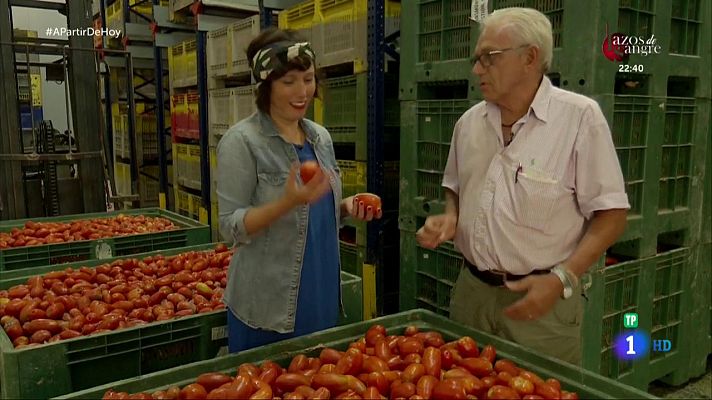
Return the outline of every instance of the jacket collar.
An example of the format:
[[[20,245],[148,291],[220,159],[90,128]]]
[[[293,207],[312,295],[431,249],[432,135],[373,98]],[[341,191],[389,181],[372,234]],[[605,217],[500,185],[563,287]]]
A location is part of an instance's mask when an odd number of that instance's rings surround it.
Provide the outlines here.
[[[270,115],[258,110],[257,112],[261,128],[261,133],[267,136],[280,136],[279,130],[277,129],[276,125]],[[319,135],[309,121],[303,118],[299,122],[306,135],[306,139],[312,144],[318,143],[319,139]]]

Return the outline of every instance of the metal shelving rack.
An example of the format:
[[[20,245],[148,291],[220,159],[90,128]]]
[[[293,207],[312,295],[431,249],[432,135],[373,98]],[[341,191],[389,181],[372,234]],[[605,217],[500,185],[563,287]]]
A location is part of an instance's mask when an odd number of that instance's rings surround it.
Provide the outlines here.
[[[112,100],[110,77],[108,73],[111,68],[125,69],[127,81],[126,97],[115,99],[118,104],[126,103],[128,118],[127,134],[130,146],[130,163],[131,195],[126,197],[136,203],[140,198],[141,180],[139,176],[143,175],[151,179],[156,179],[141,171],[142,167],[154,164],[162,165],[160,158],[166,154],[161,152],[161,145],[164,139],[159,135],[157,139],[160,153],[157,160],[146,161],[138,158],[136,130],[136,112],[135,107],[138,102],[149,106],[144,110],[144,114],[159,108],[155,105],[156,99],[140,91],[144,87],[153,83],[158,88],[161,74],[156,73],[152,78],[141,74],[137,69],[152,70],[156,68],[156,60],[164,60],[161,56],[156,57],[153,46],[153,35],[150,24],[153,20],[152,13],[143,13],[140,7],[150,1],[146,0],[132,4],[127,0],[122,1],[121,19],[119,25],[109,22],[107,18],[107,7],[120,0],[99,0],[99,13],[102,20],[102,27],[118,29],[122,32],[122,36],[120,46],[131,55],[123,60],[117,57],[105,57],[104,62],[107,74],[104,84],[105,101],[104,110],[106,114],[107,140],[106,145],[110,148],[111,160],[108,167],[114,177],[113,165],[116,160],[114,153],[114,142],[113,137],[114,129],[112,117]],[[143,82],[134,88],[133,82],[134,77],[142,78]],[[132,14],[147,23],[139,23],[130,21]],[[102,38],[101,45],[102,50],[107,48],[107,38]]]
[[[238,19],[244,18],[259,11],[262,28],[271,25],[272,11],[276,9],[282,9],[298,2],[293,0],[262,0],[218,1],[214,0],[190,1],[183,0],[173,2],[169,8],[169,12],[182,13],[190,12],[193,17],[193,27],[172,23],[167,18],[163,20],[155,20],[159,34],[164,27],[185,31],[192,30],[192,34],[196,41],[197,75],[197,87],[199,98],[199,131],[201,191],[200,191],[202,206],[199,213],[199,220],[204,223],[218,223],[212,220],[211,205],[209,146],[208,91],[208,80],[206,56],[207,32],[221,28]],[[161,179],[167,179],[166,164],[160,161]],[[163,91],[159,94],[157,89],[156,103],[163,101]],[[168,15],[157,11],[157,6],[154,6],[154,16]],[[156,40],[156,45],[166,47],[170,45]],[[166,187],[161,182],[161,193],[165,193]],[[161,207],[167,206],[161,199]],[[180,40],[189,39],[192,37],[185,37]]]

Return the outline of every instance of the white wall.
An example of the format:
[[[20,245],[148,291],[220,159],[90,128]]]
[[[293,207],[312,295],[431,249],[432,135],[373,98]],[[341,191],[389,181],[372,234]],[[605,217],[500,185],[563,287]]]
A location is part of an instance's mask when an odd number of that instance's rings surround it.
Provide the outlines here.
[[[13,28],[20,29],[37,31],[39,37],[58,39],[67,39],[67,35],[61,36],[48,36],[46,33],[47,28],[58,28],[67,27],[67,20],[65,16],[54,10],[45,10],[21,7],[12,7],[13,24]],[[42,76],[42,99],[44,119],[52,121],[54,127],[58,130],[62,132],[68,129],[67,116],[67,110],[69,105],[65,99],[65,92],[64,83],[58,84],[55,82],[46,82],[45,68],[40,68]],[[40,62],[52,62],[62,57],[46,55],[40,55]],[[42,0],[45,1],[58,2],[63,3],[63,0]]]

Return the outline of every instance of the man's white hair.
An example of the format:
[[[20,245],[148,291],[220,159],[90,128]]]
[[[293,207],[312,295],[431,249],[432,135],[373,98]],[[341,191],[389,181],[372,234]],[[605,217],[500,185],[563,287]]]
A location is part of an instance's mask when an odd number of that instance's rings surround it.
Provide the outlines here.
[[[544,14],[537,10],[530,8],[513,7],[496,10],[491,14],[486,17],[482,23],[480,31],[483,32],[489,28],[506,28],[514,41],[513,46],[529,44],[538,48],[542,71],[545,74],[551,66],[553,55],[553,40],[552,27],[550,21]]]

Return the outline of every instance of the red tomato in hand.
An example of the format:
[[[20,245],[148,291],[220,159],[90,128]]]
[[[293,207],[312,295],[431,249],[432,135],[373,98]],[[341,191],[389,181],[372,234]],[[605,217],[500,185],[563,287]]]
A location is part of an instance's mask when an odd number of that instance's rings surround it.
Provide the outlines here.
[[[380,197],[376,195],[368,193],[362,193],[354,196],[354,204],[357,208],[361,202],[366,210],[370,206],[375,214],[379,208],[380,210],[382,206]]]
[[[319,169],[319,164],[315,161],[307,161],[302,163],[300,169],[300,175],[304,184],[308,183],[313,177]]]

